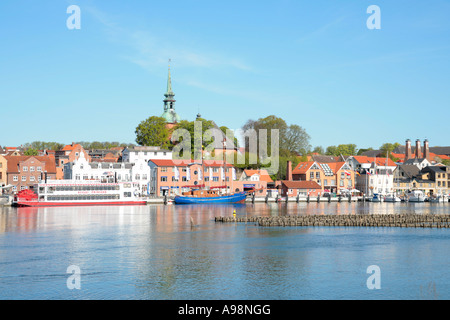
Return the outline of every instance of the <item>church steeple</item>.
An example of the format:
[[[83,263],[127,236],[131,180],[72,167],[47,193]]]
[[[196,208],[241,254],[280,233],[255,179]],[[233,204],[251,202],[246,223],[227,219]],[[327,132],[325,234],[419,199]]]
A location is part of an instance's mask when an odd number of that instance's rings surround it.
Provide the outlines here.
[[[162,116],[168,123],[175,123],[181,120],[177,114],[176,115],[175,108],[175,104],[176,100],[174,98],[175,95],[172,90],[170,64],[171,60],[169,59],[168,75],[167,86],[167,92],[164,94],[165,98],[163,101],[164,103],[164,112]]]

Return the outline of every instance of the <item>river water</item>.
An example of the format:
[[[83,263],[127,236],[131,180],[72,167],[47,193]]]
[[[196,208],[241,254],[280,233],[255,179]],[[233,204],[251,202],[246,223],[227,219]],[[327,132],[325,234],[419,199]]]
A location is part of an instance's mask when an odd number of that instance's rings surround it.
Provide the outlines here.
[[[237,215],[334,214],[443,213],[450,214],[450,204],[410,203],[306,203],[180,206],[171,205],[65,208],[0,208],[0,299],[105,299],[196,300],[200,299],[241,300],[354,299],[450,299],[450,229],[327,227],[260,227],[250,223],[214,223],[214,216],[231,215],[235,209]],[[379,266],[376,280],[380,289],[368,289],[367,279],[376,273],[368,273],[368,266]],[[80,273],[73,273],[73,265]]]

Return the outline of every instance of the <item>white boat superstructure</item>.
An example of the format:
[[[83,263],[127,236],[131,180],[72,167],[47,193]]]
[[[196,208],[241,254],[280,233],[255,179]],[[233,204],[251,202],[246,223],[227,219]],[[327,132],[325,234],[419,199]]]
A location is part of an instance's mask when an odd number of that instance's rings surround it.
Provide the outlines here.
[[[418,190],[415,190],[408,194],[408,201],[411,202],[424,202],[426,198],[426,197],[422,191]]]
[[[401,202],[403,200],[397,196],[393,194],[390,194],[388,195],[384,198],[385,203],[386,202],[393,202],[393,203],[397,202]]]

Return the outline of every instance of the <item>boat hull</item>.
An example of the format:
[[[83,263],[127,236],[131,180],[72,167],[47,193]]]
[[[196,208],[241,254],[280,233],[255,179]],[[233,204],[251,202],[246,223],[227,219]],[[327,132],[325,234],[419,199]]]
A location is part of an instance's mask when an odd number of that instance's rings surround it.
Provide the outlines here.
[[[237,203],[244,202],[247,196],[247,192],[243,192],[241,193],[237,193],[232,195],[228,195],[213,197],[203,197],[181,196],[176,196],[174,200],[175,204],[192,204],[215,203]]]
[[[14,205],[18,207],[64,207],[87,206],[114,206],[137,205],[147,205],[146,201],[119,201],[111,202],[113,201],[105,202],[59,202],[27,201],[17,201]]]

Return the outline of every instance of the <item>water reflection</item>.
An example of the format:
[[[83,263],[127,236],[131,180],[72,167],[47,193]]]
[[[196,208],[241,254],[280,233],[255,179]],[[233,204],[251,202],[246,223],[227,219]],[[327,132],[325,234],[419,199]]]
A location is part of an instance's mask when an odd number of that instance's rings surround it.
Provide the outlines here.
[[[437,204],[347,203],[264,203],[231,205],[156,205],[131,207],[35,208],[0,208],[0,298],[5,299],[273,299],[332,298],[417,298],[420,286],[425,287],[433,280],[441,298],[450,294],[442,287],[450,284],[450,274],[445,268],[450,262],[447,254],[450,249],[449,230],[428,230],[385,228],[315,228],[311,227],[262,228],[250,223],[214,223],[214,216],[232,216],[234,209],[238,216],[308,215],[327,214],[450,213],[450,204]],[[388,291],[370,296],[364,285],[367,278],[364,270],[371,264],[380,264],[386,276],[383,283],[390,286]],[[66,268],[71,265],[78,265],[82,271],[82,291],[69,291],[66,286]]]

